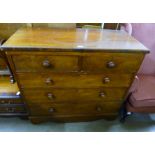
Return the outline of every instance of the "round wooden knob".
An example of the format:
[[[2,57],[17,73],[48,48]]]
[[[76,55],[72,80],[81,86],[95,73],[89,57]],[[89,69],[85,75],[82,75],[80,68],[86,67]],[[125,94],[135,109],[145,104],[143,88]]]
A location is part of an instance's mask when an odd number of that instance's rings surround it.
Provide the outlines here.
[[[45,81],[46,84],[54,84],[53,80],[51,78],[47,78]]]
[[[53,99],[51,100],[55,99],[55,97],[52,93],[48,93],[47,95],[49,99]]]
[[[10,82],[12,85],[15,81],[14,77],[12,76],[14,75],[10,75]]]
[[[44,60],[42,64],[44,66],[42,67],[47,67],[47,68],[51,66],[50,61],[48,60]]]
[[[110,82],[110,78],[106,77],[105,77],[103,82],[105,83],[109,83]]]
[[[105,93],[103,92],[102,92],[98,95],[102,98],[106,97],[105,96]]]
[[[109,61],[107,64],[107,67],[110,68],[114,68],[116,65],[113,61]]]
[[[49,108],[49,112],[51,113],[55,112],[55,109],[53,108]]]
[[[96,109],[96,111],[101,112],[102,111],[102,107],[101,106],[97,106]]]

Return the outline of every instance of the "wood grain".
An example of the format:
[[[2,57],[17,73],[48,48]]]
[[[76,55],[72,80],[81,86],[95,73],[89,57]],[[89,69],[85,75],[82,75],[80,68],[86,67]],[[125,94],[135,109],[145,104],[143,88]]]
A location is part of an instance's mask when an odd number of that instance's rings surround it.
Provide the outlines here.
[[[44,89],[24,89],[23,92],[24,97],[25,95],[26,100],[28,103],[32,101],[37,103],[41,101],[52,103],[55,102],[68,101],[70,102],[81,101],[81,103],[84,101],[92,101],[97,100],[97,101],[122,100],[125,94],[125,92],[126,88],[122,88],[100,88],[96,89],[91,88],[83,89],[56,89],[52,88]],[[48,94],[52,94],[53,96],[54,97],[49,97]],[[104,95],[102,98],[101,93],[104,93]]]
[[[122,103],[125,99],[127,91],[132,83],[133,79],[139,68],[144,58],[145,54],[149,52],[143,45],[123,31],[102,30],[92,29],[60,29],[38,28],[27,28],[18,30],[2,47],[2,49],[6,54],[10,65],[18,84],[24,101],[26,103],[29,110],[31,112],[29,116],[32,122],[38,122],[44,120],[57,120],[61,121],[66,120],[78,120],[93,119],[111,117],[113,118],[117,116]]]
[[[117,101],[113,102],[103,102],[97,103],[93,102],[92,104],[88,103],[84,104],[52,104],[40,104],[36,107],[32,106],[31,109],[31,114],[35,116],[42,116],[55,115],[53,116],[69,114],[72,115],[78,114],[82,115],[87,114],[91,115],[100,114],[100,115],[106,113],[113,113],[117,111],[118,111],[120,105],[121,104]],[[53,109],[53,111],[50,110]],[[67,106],[68,108],[65,107]]]
[[[43,71],[41,72],[57,71],[61,72],[70,71],[78,71],[78,57],[72,56],[58,56],[60,55],[54,56],[41,56],[41,55],[36,57],[35,55],[28,56],[26,55],[22,55],[18,56],[13,56],[13,60],[15,63],[15,65],[16,71],[21,72],[27,72],[25,71],[32,72],[38,72]],[[49,62],[49,66],[44,66],[43,62],[47,61]],[[26,64],[28,65],[25,65]]]
[[[3,44],[2,49],[12,50],[15,49],[20,49],[18,50],[33,48],[37,50],[54,49],[86,49],[84,50],[92,49],[96,49],[101,50],[105,49],[112,50],[121,50],[142,51],[148,52],[149,50],[136,40],[123,31],[108,30],[96,29],[60,29],[40,28],[22,28],[19,30]]]
[[[56,88],[94,88],[103,86],[104,87],[128,87],[132,80],[133,75],[131,74],[122,74],[118,76],[119,75],[113,74],[103,73],[99,74],[95,74],[89,73],[91,74],[83,73],[71,73],[67,74],[63,73],[39,73],[41,74],[29,72],[27,73],[17,73],[17,76],[21,85],[22,88],[45,88],[49,87]],[[109,83],[108,81],[106,82],[107,77],[109,79]]]

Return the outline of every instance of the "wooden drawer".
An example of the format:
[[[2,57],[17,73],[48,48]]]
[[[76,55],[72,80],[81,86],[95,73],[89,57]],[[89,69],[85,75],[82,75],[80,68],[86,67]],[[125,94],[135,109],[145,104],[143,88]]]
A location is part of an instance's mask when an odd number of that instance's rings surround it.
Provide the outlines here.
[[[3,96],[3,99],[1,95],[0,98],[0,104],[18,104],[16,103],[20,104],[23,104],[23,100],[22,102],[21,98],[17,98],[16,95],[13,99],[13,96],[7,96],[9,95],[5,96],[5,99]]]
[[[68,72],[77,71],[78,69],[78,57],[76,56],[59,56],[55,55],[53,56],[37,55],[15,55],[14,57],[13,55],[13,60],[15,67],[16,71],[19,72],[42,72],[53,71]]]
[[[65,101],[92,101],[96,100],[101,101],[107,100],[106,101],[118,100],[122,100],[125,94],[126,88],[110,88],[92,89],[53,89],[49,88],[51,89],[25,89],[22,91],[26,101],[28,102],[26,103],[33,102],[49,102],[49,103]]]
[[[4,104],[6,105],[2,104],[4,105],[0,105],[0,114],[3,113],[26,113],[26,109],[25,106],[20,106],[22,105],[18,106],[20,105],[16,106],[13,106],[9,104]]]
[[[130,85],[132,78],[133,75],[127,74],[120,74],[119,76],[115,74],[73,74],[67,74],[49,73],[48,74],[42,73],[39,74],[35,73],[19,73],[17,74],[21,87],[26,88],[44,87],[63,88],[63,87],[68,88],[91,88],[103,86],[106,87],[127,87]]]
[[[137,71],[138,70],[141,63],[143,59],[144,55],[141,53],[112,53],[108,52],[110,53],[105,53],[98,55],[100,54],[91,54],[93,55],[83,57],[83,69],[84,71],[95,72],[110,72],[119,74],[123,72],[124,73],[133,73]]]
[[[90,104],[91,103],[84,103],[66,104],[55,104],[41,103],[37,105],[39,106],[30,106],[30,111],[31,115],[62,115],[66,114],[70,115],[75,114],[94,114],[92,115],[96,114],[111,113],[118,112],[118,111],[120,107],[121,102],[120,101],[117,101],[113,102],[96,102],[96,103],[94,102]]]

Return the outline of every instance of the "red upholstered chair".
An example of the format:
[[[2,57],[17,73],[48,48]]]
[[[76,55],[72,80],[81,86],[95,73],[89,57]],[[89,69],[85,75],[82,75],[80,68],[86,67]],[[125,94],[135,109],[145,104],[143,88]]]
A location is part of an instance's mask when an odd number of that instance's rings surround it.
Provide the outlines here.
[[[131,113],[133,112],[148,113],[155,113],[155,24],[151,24],[135,23],[131,24],[127,23],[129,24],[123,24],[120,28],[126,31],[146,46],[150,51],[150,52],[145,58],[132,85],[129,91],[129,94],[126,101],[123,106],[122,110],[121,111],[121,121],[124,122],[126,117]]]

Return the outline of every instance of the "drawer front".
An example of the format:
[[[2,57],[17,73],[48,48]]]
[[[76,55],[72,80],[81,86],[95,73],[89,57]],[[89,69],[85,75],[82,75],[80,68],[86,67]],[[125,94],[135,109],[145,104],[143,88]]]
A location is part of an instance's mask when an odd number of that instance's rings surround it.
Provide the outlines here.
[[[139,68],[140,65],[143,59],[144,55],[145,54],[127,53],[106,53],[98,55],[97,54],[92,55],[83,57],[83,70],[87,71],[98,72],[115,72],[119,74],[122,72],[125,73],[132,73],[136,72]]]
[[[38,106],[32,106],[30,107],[30,111],[31,115],[63,115],[68,114],[66,115],[79,114],[96,114],[111,113],[118,112],[121,103],[117,101],[113,102],[107,102],[103,103],[103,102],[98,103],[86,104],[81,103],[69,104],[51,104],[53,105],[46,103],[47,104],[43,103],[38,104]]]
[[[41,89],[43,90],[35,89],[27,89],[23,90],[23,94],[28,104],[33,101],[34,102],[41,102],[39,101],[52,103],[54,102],[69,101],[96,101],[94,100],[102,101],[107,100],[105,101],[118,100],[122,100],[125,94],[125,92],[126,88],[106,88],[102,89]]]
[[[5,106],[7,107],[0,107],[0,113],[25,113],[26,112],[26,108],[23,106],[18,106],[14,107],[8,106],[9,107]]]
[[[22,100],[20,98],[16,98],[12,99],[14,98],[9,98],[9,95],[7,99],[7,97],[2,99],[1,97],[0,102],[0,104],[23,104]]]
[[[103,86],[106,87],[128,87],[130,84],[132,80],[132,75],[128,74],[122,74],[118,76],[119,75],[113,74],[85,74],[65,74],[47,73],[49,74],[41,73],[40,74],[34,73],[18,73],[17,75],[21,86],[24,88],[46,87],[61,88],[65,87],[66,88],[90,88]]]
[[[15,55],[13,56],[13,60],[15,67],[16,71],[19,72],[39,72],[56,71],[70,72],[74,71],[78,71],[78,57],[76,56],[52,56],[36,55],[38,56],[32,55]]]

